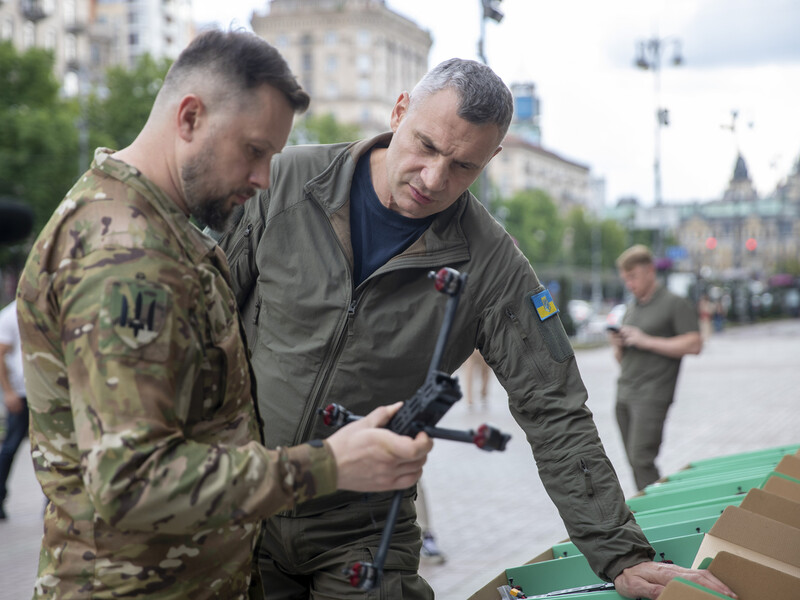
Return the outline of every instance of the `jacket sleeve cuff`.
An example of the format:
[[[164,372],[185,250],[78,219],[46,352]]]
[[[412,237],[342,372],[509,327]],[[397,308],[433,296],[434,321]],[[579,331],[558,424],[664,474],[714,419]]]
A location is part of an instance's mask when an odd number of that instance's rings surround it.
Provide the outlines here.
[[[628,568],[644,562],[648,562],[652,560],[653,556],[650,552],[637,551],[614,560],[608,566],[603,578],[613,582],[624,570]]]
[[[279,476],[284,492],[292,498],[292,505],[335,492],[337,488],[338,473],[334,456],[327,442],[312,441],[312,442],[288,448],[281,447],[277,449],[279,457]]]

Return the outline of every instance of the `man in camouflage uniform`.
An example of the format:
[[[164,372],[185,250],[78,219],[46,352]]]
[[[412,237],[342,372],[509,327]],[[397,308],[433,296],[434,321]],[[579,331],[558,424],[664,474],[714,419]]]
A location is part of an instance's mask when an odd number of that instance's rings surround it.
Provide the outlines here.
[[[399,405],[371,415],[325,440],[269,451],[260,442],[260,425],[251,394],[251,373],[225,258],[214,242],[189,223],[189,215],[221,227],[232,208],[269,183],[269,162],[286,142],[294,113],[309,103],[277,51],[251,33],[210,31],[198,37],[181,55],[165,79],[145,128],[131,146],[118,152],[98,149],[92,166],[67,195],[36,242],[19,284],[18,303],[31,417],[31,441],[37,476],[48,499],[35,598],[244,598],[249,590],[253,547],[263,518],[303,501],[343,489],[377,491],[408,487],[416,481],[432,442],[424,434],[413,440],[381,429]]]

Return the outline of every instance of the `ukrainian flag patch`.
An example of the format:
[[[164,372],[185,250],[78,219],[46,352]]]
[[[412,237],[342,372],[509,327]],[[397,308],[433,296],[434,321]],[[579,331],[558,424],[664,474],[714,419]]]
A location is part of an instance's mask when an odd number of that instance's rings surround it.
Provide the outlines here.
[[[534,307],[541,321],[544,321],[559,312],[559,310],[556,306],[549,291],[546,289],[541,292],[530,297]]]

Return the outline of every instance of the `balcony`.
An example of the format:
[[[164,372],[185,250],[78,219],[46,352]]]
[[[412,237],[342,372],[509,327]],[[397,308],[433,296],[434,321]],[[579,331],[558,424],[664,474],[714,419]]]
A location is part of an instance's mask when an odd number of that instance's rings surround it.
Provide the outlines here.
[[[35,23],[52,15],[54,11],[54,3],[50,0],[20,0],[20,6],[22,14],[27,20]]]

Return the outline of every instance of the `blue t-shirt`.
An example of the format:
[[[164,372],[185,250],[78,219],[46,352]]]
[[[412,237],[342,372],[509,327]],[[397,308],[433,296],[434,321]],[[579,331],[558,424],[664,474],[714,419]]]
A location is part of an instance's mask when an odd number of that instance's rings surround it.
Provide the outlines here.
[[[433,220],[434,216],[417,219],[409,218],[387,208],[381,204],[372,184],[369,152],[358,161],[352,181],[350,196],[350,216],[351,240],[354,256],[354,286],[358,286],[374,272],[395,256],[401,253],[418,239]]]

